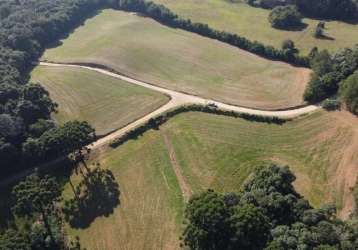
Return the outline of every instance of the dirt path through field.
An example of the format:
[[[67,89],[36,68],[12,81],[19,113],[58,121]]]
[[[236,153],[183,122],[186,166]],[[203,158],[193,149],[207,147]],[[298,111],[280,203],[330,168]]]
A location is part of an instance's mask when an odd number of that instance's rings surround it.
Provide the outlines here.
[[[192,195],[192,191],[190,187],[182,173],[181,168],[177,160],[173,145],[172,144],[169,136],[166,131],[161,130],[164,138],[164,141],[167,147],[171,163],[172,166],[179,184],[183,197],[185,202],[187,202]]]
[[[342,202],[343,206],[339,213],[339,217],[343,219],[348,219],[349,215],[354,211],[355,205],[353,190],[356,185],[357,181],[358,173],[358,119],[351,114],[345,111],[337,113],[332,113],[340,123],[345,125],[348,129],[352,129],[352,135],[349,147],[345,149],[340,163],[337,168],[335,176],[333,180],[336,187],[341,188],[342,192]]]

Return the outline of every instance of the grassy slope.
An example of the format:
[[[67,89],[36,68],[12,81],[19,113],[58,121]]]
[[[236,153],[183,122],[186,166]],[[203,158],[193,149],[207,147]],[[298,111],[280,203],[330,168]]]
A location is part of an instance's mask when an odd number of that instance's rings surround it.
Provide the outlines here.
[[[326,21],[326,34],[335,40],[323,39],[316,39],[311,35],[318,21],[306,18],[303,21],[309,26],[301,31],[284,31],[271,28],[268,20],[268,16],[270,11],[259,8],[254,8],[246,4],[239,1],[235,3],[223,0],[183,0],[179,1],[175,0],[153,0],[154,2],[163,4],[184,18],[189,18],[193,21],[205,23],[216,29],[223,30],[239,34],[252,40],[256,40],[279,48],[283,40],[288,39],[292,39],[303,54],[307,54],[314,46],[327,50],[334,51],[344,47],[350,47],[358,42],[358,25],[349,24],[336,21]]]
[[[162,249],[178,249],[178,236],[182,216],[183,202],[180,191],[174,172],[171,167],[169,157],[163,141],[158,136],[158,132],[149,132],[139,140],[130,142],[104,155],[100,159],[101,165],[110,168],[119,184],[121,194],[120,199],[120,205],[116,208],[114,213],[107,218],[103,217],[97,218],[88,229],[82,230],[69,229],[69,235],[80,235],[82,245],[88,249]],[[65,192],[65,196],[73,195],[68,187]],[[72,179],[75,184],[78,180],[79,176],[73,176]]]
[[[39,66],[32,73],[32,81],[41,83],[50,93],[53,100],[59,104],[59,113],[55,115],[55,119],[60,123],[75,119],[88,121],[95,127],[99,135],[104,134],[123,126],[154,110],[168,101],[169,98],[159,93],[116,79],[94,72],[82,69],[58,68]]]
[[[119,182],[121,190],[121,205],[110,218],[97,218],[90,228],[83,230],[70,230],[71,235],[79,234],[85,246],[91,249],[172,249],[179,245],[177,240],[181,221],[183,201],[180,195],[180,190],[171,165],[168,148],[163,137],[169,138],[173,146],[176,158],[187,181],[194,192],[210,188],[220,191],[237,191],[254,167],[268,161],[290,165],[298,177],[295,184],[298,190],[316,206],[331,200],[336,200],[337,204],[341,204],[340,187],[332,184],[337,172],[337,167],[340,163],[349,164],[353,162],[353,158],[343,159],[344,152],[348,151],[354,139],[351,124],[346,124],[338,120],[335,115],[321,111],[289,122],[281,126],[250,122],[244,120],[200,113],[190,113],[178,115],[165,124],[157,131],[149,131],[137,140],[129,142],[97,158],[103,166],[110,167]],[[71,194],[67,188],[66,195]]]
[[[302,104],[302,96],[308,75],[308,70],[295,68],[283,63],[266,60],[228,45],[187,32],[181,30],[169,28],[158,23],[149,18],[140,17],[136,15],[119,11],[105,10],[101,14],[87,21],[85,25],[79,28],[65,40],[61,46],[47,50],[42,58],[44,60],[66,62],[92,62],[106,65],[130,76],[173,89],[192,93],[230,103],[260,108],[280,108]]]

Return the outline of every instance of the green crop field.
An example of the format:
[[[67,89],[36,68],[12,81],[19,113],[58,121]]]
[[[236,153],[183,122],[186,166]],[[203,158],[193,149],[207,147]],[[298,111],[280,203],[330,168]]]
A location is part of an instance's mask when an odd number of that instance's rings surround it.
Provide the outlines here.
[[[299,192],[311,201],[316,207],[328,201],[335,201],[340,208],[343,201],[343,186],[340,180],[344,180],[348,165],[358,160],[354,148],[357,143],[357,132],[352,127],[352,123],[345,123],[340,113],[329,113],[320,111],[280,125],[251,122],[245,120],[194,112],[179,115],[171,119],[158,130],[150,130],[136,140],[130,141],[115,149],[100,154],[95,160],[100,162],[102,166],[111,170],[119,184],[121,192],[121,203],[109,217],[99,217],[86,229],[68,229],[70,236],[79,235],[84,247],[92,249],[179,249],[178,240],[180,232],[184,205],[179,182],[174,168],[178,167],[189,187],[194,193],[210,188],[222,192],[238,190],[254,168],[268,162],[288,164],[298,177],[295,185]],[[63,194],[67,198],[73,196],[68,186]],[[79,175],[74,175],[71,180],[75,183],[80,179]]]
[[[52,99],[59,104],[59,112],[53,116],[60,123],[75,119],[87,121],[95,127],[98,135],[106,134],[127,124],[143,116],[169,101],[169,97],[153,91],[95,72],[83,69],[77,69],[61,67],[55,67],[37,66],[32,73],[32,81],[41,83],[49,92]]]
[[[135,14],[112,10],[104,10],[98,15],[90,19],[82,26],[77,29],[57,47],[47,49],[41,60],[60,62],[87,62],[105,65],[129,76],[175,90],[186,92],[234,104],[252,107],[268,109],[283,108],[302,104],[302,94],[308,80],[310,71],[308,69],[296,68],[284,63],[267,60],[220,42],[208,39],[189,32],[164,26],[149,18],[142,17]]]
[[[354,46],[358,41],[358,25],[335,21],[326,21],[326,34],[333,39],[317,39],[312,36],[315,27],[319,21],[307,18],[302,21],[308,25],[304,30],[298,31],[285,31],[272,28],[268,20],[269,11],[261,8],[255,8],[248,5],[240,0],[235,1],[221,0],[184,0],[180,1],[174,0],[153,0],[153,1],[164,5],[179,15],[184,18],[188,18],[195,22],[205,23],[216,29],[223,30],[241,35],[251,40],[255,40],[280,48],[283,41],[287,39],[293,40],[302,53],[306,54],[315,46],[321,49],[327,49],[331,51],[335,51],[341,48]]]

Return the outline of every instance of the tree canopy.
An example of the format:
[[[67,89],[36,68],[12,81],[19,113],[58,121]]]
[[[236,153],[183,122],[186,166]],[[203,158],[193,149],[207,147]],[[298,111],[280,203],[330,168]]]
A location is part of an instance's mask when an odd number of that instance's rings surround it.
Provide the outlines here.
[[[302,20],[301,22],[302,17],[295,6],[293,5],[289,5],[285,6],[279,6],[274,8],[271,12],[269,16],[269,22],[271,23],[272,27],[282,29],[291,29],[302,26]]]
[[[341,92],[344,100],[345,96],[349,96],[348,100],[354,100],[358,93],[352,88],[346,86],[354,86],[354,84],[344,84],[344,80],[358,70],[358,45],[354,46],[356,47],[343,49],[332,55],[327,50],[320,51],[316,50],[312,50],[311,57],[311,66],[314,72],[304,94],[304,99],[309,102],[313,103],[321,101],[338,93],[337,92]],[[347,104],[348,109],[354,113],[354,108],[348,106]],[[348,104],[353,102],[348,101]],[[344,88],[347,88],[345,91]]]
[[[358,228],[348,223],[338,220],[335,216],[335,207],[327,206],[317,209],[312,208],[307,201],[296,192],[292,184],[295,178],[288,168],[273,165],[258,169],[253,176],[238,193],[222,194],[209,190],[193,197],[187,205],[185,212],[185,228],[182,238],[183,244],[190,249],[243,249],[258,250],[264,249],[268,250],[305,249],[311,250],[324,249],[354,249],[358,242]]]
[[[342,85],[340,89],[340,96],[347,107],[349,111],[351,111],[353,114],[358,115],[358,72],[356,72],[356,73],[347,78],[342,84]]]
[[[76,26],[85,18],[99,8],[109,6],[114,1],[106,0],[66,0],[60,1],[38,0],[0,0],[0,156],[4,156],[1,166],[3,177],[29,167],[33,167],[33,163],[38,162],[40,158],[30,162],[24,153],[28,153],[28,149],[24,150],[24,146],[29,146],[28,141],[34,142],[43,134],[54,127],[51,123],[51,113],[55,111],[57,106],[51,99],[48,92],[38,83],[29,83],[29,71],[44,49],[48,44],[55,41],[61,36]],[[32,158],[36,157],[35,153]]]

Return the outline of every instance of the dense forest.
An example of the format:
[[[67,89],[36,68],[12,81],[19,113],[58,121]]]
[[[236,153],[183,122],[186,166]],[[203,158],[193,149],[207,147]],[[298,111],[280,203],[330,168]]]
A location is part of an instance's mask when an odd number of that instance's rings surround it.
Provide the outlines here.
[[[85,18],[98,9],[105,6],[106,1],[92,0],[0,0],[0,152],[2,176],[16,172],[20,169],[29,167],[40,161],[69,152],[80,145],[74,145],[76,141],[87,143],[94,139],[94,131],[86,122],[73,122],[59,128],[51,121],[51,113],[56,110],[57,105],[50,100],[49,93],[39,84],[28,83],[30,70],[32,66],[32,62],[37,60],[46,46],[53,42],[76,26]]]

